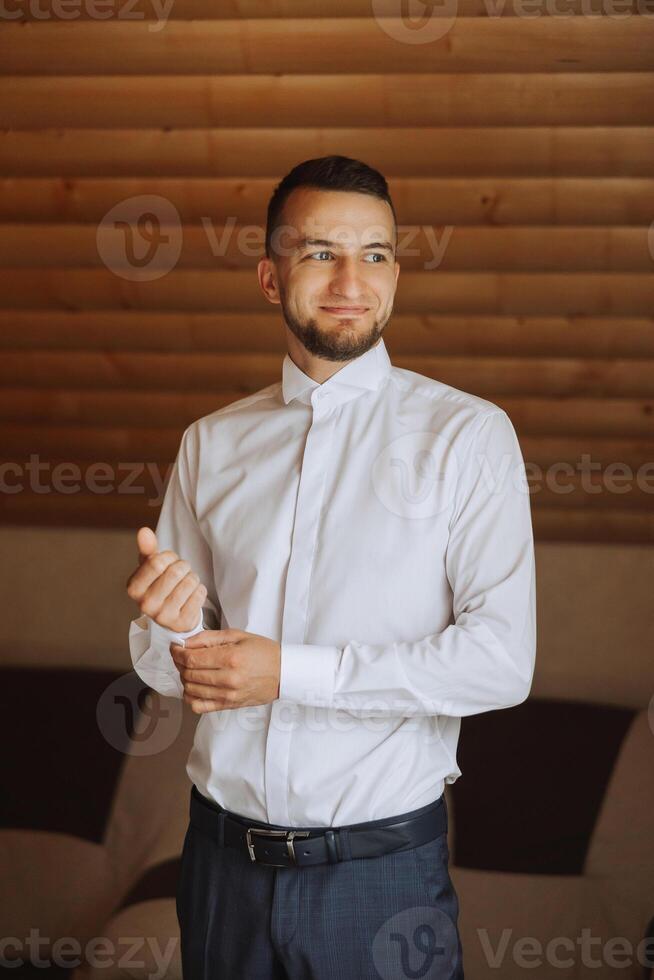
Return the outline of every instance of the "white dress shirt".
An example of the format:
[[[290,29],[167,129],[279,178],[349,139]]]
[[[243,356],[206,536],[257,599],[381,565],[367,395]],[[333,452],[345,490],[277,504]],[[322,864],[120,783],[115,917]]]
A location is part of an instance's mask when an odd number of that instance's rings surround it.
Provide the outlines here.
[[[184,690],[168,646],[172,640],[204,628],[237,628],[281,642],[280,697],[269,704],[201,713],[185,771],[201,793],[240,815],[287,826],[335,826],[392,816],[430,803],[461,775],[455,755],[462,716],[518,705],[529,696],[536,650],[535,568],[529,493],[519,444],[509,416],[494,403],[392,364],[383,340],[344,367],[320,385],[284,356],[282,380],[193,422],[184,432],[166,490],[156,530],[160,549],[172,549],[189,562],[208,590],[202,622],[190,633],[175,634],[142,615],[130,624],[131,662],[143,681],[162,694],[181,698]]]

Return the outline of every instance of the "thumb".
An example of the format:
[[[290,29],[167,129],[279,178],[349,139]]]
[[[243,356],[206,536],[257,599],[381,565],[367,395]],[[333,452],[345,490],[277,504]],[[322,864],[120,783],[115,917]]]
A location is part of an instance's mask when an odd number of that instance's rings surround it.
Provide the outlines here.
[[[157,552],[158,548],[157,538],[155,533],[151,528],[144,526],[137,531],[137,545],[139,553],[139,560],[141,564],[144,559]]]

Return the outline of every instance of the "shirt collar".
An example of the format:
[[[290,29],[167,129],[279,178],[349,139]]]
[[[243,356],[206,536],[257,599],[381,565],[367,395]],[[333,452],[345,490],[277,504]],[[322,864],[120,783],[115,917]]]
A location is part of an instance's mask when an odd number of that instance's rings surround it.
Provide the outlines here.
[[[321,384],[308,376],[297,366],[288,353],[285,355],[282,368],[282,394],[286,404],[296,398],[306,404],[311,404],[313,391],[317,388],[321,388],[321,394],[329,391],[334,402],[339,403],[347,401],[368,390],[377,390],[389,373],[392,365],[383,338],[380,338],[377,344],[358,357],[349,362]]]

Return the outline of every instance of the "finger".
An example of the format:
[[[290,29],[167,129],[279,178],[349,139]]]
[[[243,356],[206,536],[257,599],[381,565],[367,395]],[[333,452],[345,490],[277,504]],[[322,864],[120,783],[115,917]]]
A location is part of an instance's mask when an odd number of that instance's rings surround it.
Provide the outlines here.
[[[198,648],[206,646],[223,645],[227,645],[239,642],[241,638],[240,631],[229,628],[219,630],[206,630],[201,634],[188,638],[185,642],[186,648]]]
[[[140,603],[145,596],[148,590],[167,569],[173,563],[180,560],[178,555],[169,549],[165,551],[157,552],[143,559],[140,565],[132,574],[127,582],[127,588],[130,598]],[[159,599],[166,598],[164,593]]]
[[[228,706],[214,700],[205,700],[194,698],[190,696],[184,695],[184,700],[189,704],[194,713],[201,714],[206,713],[211,711],[222,710]]]
[[[173,658],[183,683],[195,684],[213,688],[215,694],[217,687],[223,691],[234,687],[234,681],[227,666],[219,666],[207,665],[190,668],[184,663]]]
[[[219,685],[210,685],[191,682],[184,682],[184,688],[185,692],[195,698],[206,700],[222,701],[227,693],[227,689],[221,689]]]
[[[207,594],[207,588],[200,582],[186,601],[181,605],[179,615],[184,621],[188,621],[192,623],[189,629],[193,628],[197,624],[202,606]]]
[[[156,555],[151,555],[137,573],[134,585],[142,589],[146,586],[141,596],[141,610],[148,615],[158,619],[170,594],[187,574],[195,574],[190,565],[185,559],[181,558],[172,551],[168,552],[158,551]],[[193,588],[199,583],[199,579],[195,576]]]
[[[177,583],[168,594],[159,610],[159,615],[162,619],[170,621],[174,620],[188,623],[187,627],[178,626],[181,631],[185,628],[192,629],[197,623],[202,602],[206,594],[206,589],[199,580],[199,576],[190,569]],[[170,565],[171,573],[174,566]]]
[[[212,645],[200,646],[189,650],[188,639],[182,643],[170,642],[169,651],[179,671],[222,670],[229,669],[232,665],[231,650],[227,647],[217,647]]]
[[[143,526],[137,532],[137,545],[139,557],[139,564],[151,555],[157,552],[158,546],[156,535],[149,526]]]

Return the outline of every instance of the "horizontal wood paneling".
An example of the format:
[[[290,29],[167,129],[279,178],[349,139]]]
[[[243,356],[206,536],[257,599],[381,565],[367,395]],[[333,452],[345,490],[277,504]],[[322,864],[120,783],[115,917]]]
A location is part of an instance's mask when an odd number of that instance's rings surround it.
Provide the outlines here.
[[[529,468],[548,472],[547,486],[531,473],[534,532],[542,540],[654,542],[654,507],[646,481],[622,494],[607,487],[605,477],[615,463],[644,468],[654,453],[654,16],[639,16],[649,0],[630,0],[617,17],[597,0],[570,0],[571,18],[544,0],[526,12],[519,0],[461,0],[428,8],[441,35],[428,43],[405,43],[408,26],[397,18],[377,20],[367,0],[176,0],[162,21],[149,0],[138,0],[125,17],[124,0],[116,0],[110,19],[60,18],[53,0],[42,0],[37,17],[26,5],[4,21],[0,42],[0,281],[0,424],[7,459],[23,469],[29,458],[78,466],[85,480],[103,458],[117,475],[110,492],[37,493],[28,479],[20,493],[0,493],[0,522],[129,527],[156,523],[162,486],[185,427],[194,420],[278,380],[286,344],[278,309],[265,302],[256,282],[267,202],[278,179],[300,160],[335,152],[365,160],[386,174],[399,217],[401,272],[393,319],[384,335],[394,364],[496,401],[512,418]],[[96,231],[109,209],[128,198],[154,194],[168,200],[180,214],[182,251],[174,268],[160,279],[138,283],[104,266],[98,253]],[[118,467],[128,461],[149,463],[136,479],[138,494],[118,486]],[[584,455],[600,466],[586,477],[578,472]],[[214,247],[225,225],[230,233],[225,248]],[[572,492],[557,492],[561,478]],[[556,474],[565,463],[574,475]]]
[[[0,176],[184,176],[194,177],[223,176],[259,177],[289,170],[297,161],[333,152],[365,159],[390,176],[555,176],[654,176],[654,127],[497,127],[372,129],[227,129],[170,131],[152,130],[113,130],[109,139],[103,130],[6,131],[0,134]]]
[[[275,313],[154,313],[146,311],[88,311],[81,312],[0,310],[0,349],[124,352],[154,352],[277,353],[282,357],[286,350],[282,324]],[[555,357],[632,358],[654,358],[654,317],[633,318],[585,317],[422,315],[398,315],[393,316],[384,336],[389,350],[395,355],[442,355]]]
[[[438,269],[444,271],[562,271],[653,272],[654,268],[654,238],[647,227],[494,228],[490,227],[407,226],[400,232],[397,255],[403,270]],[[32,224],[0,224],[0,267],[28,268],[105,267],[97,246],[97,225],[40,225]],[[181,235],[182,249],[175,267],[179,269],[256,269],[258,261],[264,257],[264,225],[258,226],[258,237],[248,225],[210,224],[208,228],[188,225],[172,231]]]
[[[176,0],[168,5],[162,0],[156,3],[151,0],[103,0],[101,8],[127,23],[136,20],[159,21],[155,29],[164,30],[167,20],[258,19],[282,18],[286,19],[369,18],[374,11],[379,16],[392,16],[397,13],[398,6],[395,0],[378,1],[373,8],[370,0],[268,0]],[[457,0],[456,11],[461,16],[499,17],[506,16],[563,16],[574,13],[601,16],[614,9],[603,0],[557,0],[556,4],[542,0],[539,4],[532,0]],[[23,20],[45,19],[49,14],[57,18],[62,7],[61,0],[39,0],[38,5],[16,4],[13,9],[19,9]],[[617,15],[654,13],[653,0],[621,0],[614,7]],[[446,4],[428,4],[429,14],[435,17],[447,17],[453,9]],[[90,19],[94,7],[80,4],[74,7],[76,19]]]
[[[650,225],[654,211],[654,178],[474,177],[390,177],[389,184],[400,224],[436,224],[510,226],[549,225]],[[238,222],[262,225],[268,200],[276,182],[274,178],[59,178],[37,178],[19,177],[0,179],[0,221],[45,222],[99,222],[110,208],[123,199],[151,193],[167,199],[175,206],[182,222],[223,221],[228,215]]]
[[[645,545],[654,544],[654,516],[651,511],[636,512],[596,510],[579,508],[572,508],[564,510],[560,508],[534,508],[532,512],[534,535],[540,541],[612,542],[624,544]]]
[[[148,22],[104,21],[71,21],[62,33],[60,22],[6,22],[0,35],[0,70],[5,74],[42,74],[45,65],[51,75],[169,74],[320,73],[327,74],[385,72],[391,65],[394,72],[569,72],[573,64],[575,71],[654,71],[654,19],[649,17],[472,17],[453,17],[443,36],[426,44],[401,43],[407,31],[399,19],[389,18],[384,31],[373,18],[199,21],[171,21],[163,31],[152,31]]]
[[[44,128],[113,129],[168,127],[177,129],[227,127],[316,127],[451,126],[651,125],[654,121],[654,73],[632,71],[624,73],[495,74],[491,86],[485,73],[451,74],[231,75],[148,75],[52,77],[48,84],[48,100],[44,99],[42,78],[14,76],[5,78],[0,106],[0,127],[19,130]]]
[[[654,308],[654,275],[646,273],[508,273],[446,272],[436,270],[400,273],[395,308],[398,314],[477,314],[528,315],[536,309],[546,315],[604,315],[649,316]],[[0,268],[0,291],[5,309],[63,310],[128,309],[181,311],[269,312],[270,305],[260,291],[255,291],[251,271],[174,270],[154,281],[139,283],[120,278],[107,269],[26,269]]]
[[[201,390],[217,392],[226,388],[246,394],[279,380],[280,360],[277,354],[247,354],[104,352],[18,351],[5,350],[0,361],[0,382],[9,385],[50,388],[66,387],[159,390]],[[422,356],[396,356],[397,365],[494,400],[495,395],[550,396],[557,395],[606,397],[650,398],[654,396],[654,360],[546,358],[435,357]]]
[[[21,387],[6,386],[0,393],[0,422],[20,422],[45,425],[52,424],[128,426],[138,419],[140,425],[151,427],[177,426],[180,432],[194,421],[236,401],[243,393],[232,389],[181,391],[177,390],[145,391],[130,389],[105,389]],[[569,395],[545,397],[496,394],[494,400],[510,417],[520,435],[548,435],[625,437],[654,440],[654,398],[598,398]]]

